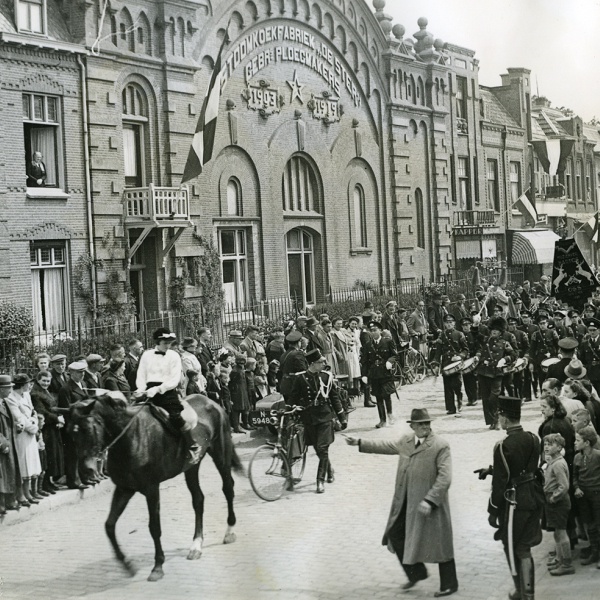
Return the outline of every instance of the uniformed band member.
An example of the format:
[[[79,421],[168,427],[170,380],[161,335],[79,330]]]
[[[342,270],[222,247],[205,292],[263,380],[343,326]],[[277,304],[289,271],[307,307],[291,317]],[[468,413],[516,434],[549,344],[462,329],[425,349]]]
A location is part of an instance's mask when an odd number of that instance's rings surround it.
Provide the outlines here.
[[[560,350],[561,360],[553,365],[549,366],[546,378],[553,378],[557,379],[562,383],[566,382],[567,376],[565,373],[565,369],[569,364],[574,356],[576,348],[578,347],[578,343],[576,339],[571,337],[566,337],[559,340],[558,345]]]
[[[322,368],[328,363],[318,349],[313,349],[305,355],[309,366],[306,371],[299,374],[295,377],[289,404],[305,407],[300,415],[305,427],[305,439],[307,444],[314,447],[319,459],[317,474],[317,493],[323,493],[325,478],[331,483],[334,479],[334,473],[329,461],[328,449],[334,440],[334,422],[337,416],[340,422],[342,430],[347,428],[347,418],[342,407],[333,375]]]
[[[587,378],[593,385],[597,392],[600,390],[600,321],[594,318],[586,318],[584,322],[588,332],[582,341],[581,346],[578,352],[580,359],[587,369]]]
[[[518,357],[518,345],[516,337],[513,332],[516,328],[516,326],[511,329],[509,322],[509,318],[507,315],[506,319],[507,325],[505,330],[502,335],[503,339],[508,342],[515,351],[515,361]],[[505,395],[514,396],[514,380],[512,371],[508,371],[503,374],[501,394]],[[495,310],[500,307],[498,305]]]
[[[540,390],[542,384],[546,377],[546,373],[542,369],[541,365],[542,361],[548,358],[557,356],[558,352],[558,343],[559,337],[555,329],[548,329],[548,316],[543,312],[539,312],[543,309],[538,309],[539,315],[537,320],[538,330],[533,333],[530,339],[530,346],[527,357],[529,360],[529,369],[532,374],[532,381],[534,392],[537,398],[538,385]]]
[[[366,378],[370,385],[371,394],[375,396],[380,420],[376,427],[380,428],[385,427],[388,419],[390,424],[394,423],[392,408],[391,396],[395,391],[395,382],[391,370],[396,357],[396,350],[392,340],[381,337],[382,326],[380,322],[373,320],[368,324],[372,339],[363,346],[361,355],[362,371],[367,373],[363,378],[363,382]]]
[[[507,321],[508,331],[514,336],[516,344],[515,349],[517,353],[517,358],[524,358],[529,349],[529,337],[525,332],[517,328],[519,318],[508,316]],[[512,373],[512,387],[514,396],[519,397],[525,400],[524,391],[524,370]]]
[[[174,428],[180,430],[188,447],[189,459],[192,464],[198,462],[200,450],[198,445],[193,438],[191,432],[181,414],[183,408],[177,391],[182,375],[181,359],[178,353],[170,349],[170,345],[176,337],[169,329],[160,327],[153,334],[156,348],[145,350],[140,359],[136,381],[138,396],[143,394],[152,399],[154,404],[166,410],[169,414],[169,419]]]
[[[504,366],[515,361],[516,352],[510,344],[501,337],[506,327],[506,320],[501,317],[491,318],[488,325],[490,332],[489,337],[480,336],[477,355],[479,359],[477,370],[479,390],[483,403],[484,419],[490,429],[499,429],[498,418],[498,397],[500,396]]]
[[[467,406],[472,406],[476,405],[478,397],[478,388],[476,371],[473,370],[468,373],[462,373],[464,388],[467,399]],[[476,356],[478,348],[478,338],[472,330],[472,316],[461,318],[461,328],[467,342],[468,350],[468,358],[472,358]]]
[[[540,439],[532,433],[524,431],[520,424],[521,410],[521,399],[502,396],[499,399],[499,421],[502,429],[506,430],[507,436],[494,447],[493,465],[486,469],[477,470],[480,479],[484,479],[488,474],[492,474],[492,489],[488,506],[489,522],[492,527],[497,528],[494,539],[501,540],[513,575],[516,591],[509,595],[510,600],[534,600],[534,564],[530,549],[542,542],[541,515],[544,499],[542,486],[536,477],[540,459]],[[512,529],[509,528],[510,516],[512,510]]]
[[[462,380],[460,371],[449,375],[444,375],[444,368],[453,363],[466,360],[469,353],[469,349],[465,336],[462,332],[455,330],[455,317],[451,314],[444,315],[444,331],[440,334],[441,364],[443,379],[445,404],[447,414],[451,415],[460,416],[462,405]]]
[[[531,401],[533,392],[537,391],[537,387],[533,390],[533,374],[528,365],[528,367],[523,371],[523,395],[525,402]],[[531,313],[527,311],[521,311],[521,326],[518,328],[528,335],[529,341],[530,341],[533,334],[539,327],[533,322]],[[527,352],[525,356],[528,356],[528,350]]]

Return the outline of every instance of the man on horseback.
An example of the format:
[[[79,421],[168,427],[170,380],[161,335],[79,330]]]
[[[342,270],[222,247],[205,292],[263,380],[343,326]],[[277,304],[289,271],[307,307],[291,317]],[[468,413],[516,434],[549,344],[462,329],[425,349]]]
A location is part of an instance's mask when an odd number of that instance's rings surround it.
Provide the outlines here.
[[[181,359],[178,353],[170,349],[170,345],[176,336],[169,329],[160,327],[153,334],[156,348],[145,351],[140,358],[136,382],[137,388],[136,394],[143,394],[152,399],[153,403],[167,411],[172,425],[181,432],[188,447],[190,463],[195,464],[200,460],[200,448],[193,438],[191,430],[181,415],[184,408],[176,391],[182,376],[182,368]]]

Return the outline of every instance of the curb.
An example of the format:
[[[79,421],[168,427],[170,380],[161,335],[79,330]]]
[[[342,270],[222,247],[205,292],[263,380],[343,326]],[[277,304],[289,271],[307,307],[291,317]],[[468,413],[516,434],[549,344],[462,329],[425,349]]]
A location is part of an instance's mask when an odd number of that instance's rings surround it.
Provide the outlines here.
[[[84,490],[74,490],[68,489],[59,491],[54,495],[44,498],[39,504],[28,507],[22,507],[18,510],[14,511],[8,511],[7,514],[0,518],[0,527],[13,525],[27,521],[51,511],[56,510],[64,506],[74,505],[93,497],[110,493],[114,490],[114,485],[109,478],[100,482],[94,486]]]

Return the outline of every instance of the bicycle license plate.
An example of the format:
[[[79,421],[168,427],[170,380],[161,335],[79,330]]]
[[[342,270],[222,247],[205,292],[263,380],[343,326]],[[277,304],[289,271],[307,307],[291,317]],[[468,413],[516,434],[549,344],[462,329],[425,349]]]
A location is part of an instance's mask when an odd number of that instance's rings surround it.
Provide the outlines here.
[[[271,424],[270,411],[264,410],[255,410],[249,412],[249,421],[252,426],[263,426]]]

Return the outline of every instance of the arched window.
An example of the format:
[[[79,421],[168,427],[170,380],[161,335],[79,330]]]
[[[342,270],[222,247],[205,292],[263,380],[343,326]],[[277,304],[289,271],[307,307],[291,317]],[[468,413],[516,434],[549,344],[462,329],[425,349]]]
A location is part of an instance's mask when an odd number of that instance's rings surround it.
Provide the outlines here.
[[[321,205],[319,197],[319,191],[316,174],[310,163],[303,156],[294,156],[288,162],[284,170],[282,181],[282,199],[284,211],[304,211],[321,212]]]
[[[301,301],[303,305],[308,304],[315,303],[314,263],[314,243],[313,236],[305,230],[301,228],[295,228],[288,232],[286,239],[286,247],[288,267],[288,271],[289,293],[291,298],[295,298]]]
[[[145,171],[148,163],[145,159],[147,139],[148,115],[148,106],[147,99],[142,89],[137,85],[132,83],[126,86],[122,93],[123,150],[125,183],[125,187],[143,187],[146,182]]]
[[[227,186],[227,214],[231,216],[243,216],[242,194],[240,181],[233,177],[229,179]]]
[[[365,195],[364,190],[361,185],[357,184],[354,188],[354,197],[353,201],[354,209],[354,247],[367,248],[367,231],[366,210]]]
[[[416,225],[417,239],[416,243],[417,247],[425,249],[425,220],[423,199],[423,195],[421,190],[418,187],[415,192],[416,220]]]

